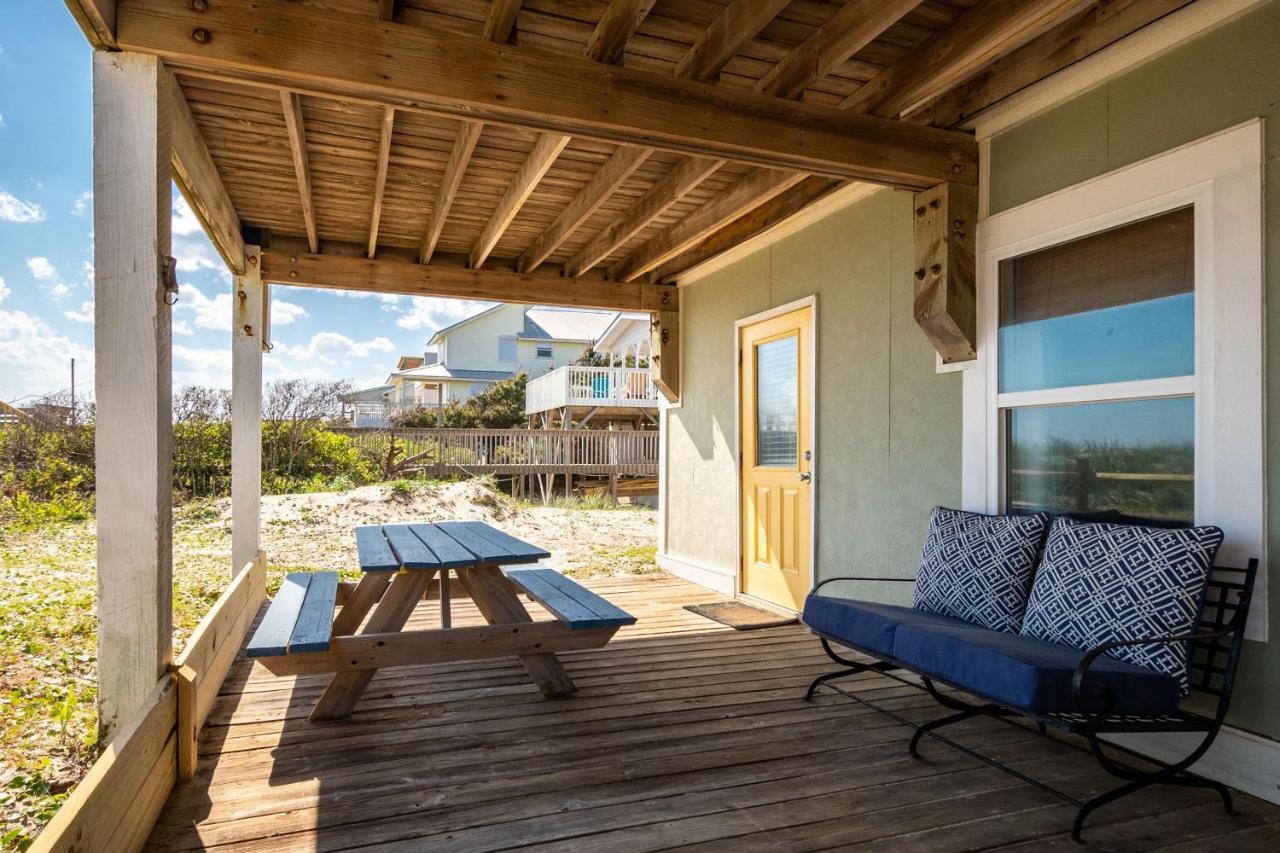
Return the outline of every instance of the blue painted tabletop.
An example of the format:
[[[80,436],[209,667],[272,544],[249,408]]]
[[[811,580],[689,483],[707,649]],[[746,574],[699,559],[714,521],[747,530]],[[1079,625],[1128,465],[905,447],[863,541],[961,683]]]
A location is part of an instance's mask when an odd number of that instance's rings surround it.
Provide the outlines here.
[[[434,570],[473,568],[480,566],[505,565],[533,563],[549,557],[549,552],[479,521],[446,521],[433,523],[410,523],[359,526],[355,530],[360,567],[364,571]]]

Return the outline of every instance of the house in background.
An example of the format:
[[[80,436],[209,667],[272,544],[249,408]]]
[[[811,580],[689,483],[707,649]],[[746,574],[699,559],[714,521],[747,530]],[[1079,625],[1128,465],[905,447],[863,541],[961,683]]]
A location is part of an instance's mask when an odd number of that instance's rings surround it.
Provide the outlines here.
[[[429,349],[421,356],[401,356],[385,385],[359,391],[347,396],[360,416],[351,418],[355,426],[385,426],[395,414],[420,408],[435,408],[467,400],[499,382],[524,373],[532,380],[570,364],[594,344],[620,318],[617,312],[547,308],[516,304],[500,304],[437,331],[428,342]]]

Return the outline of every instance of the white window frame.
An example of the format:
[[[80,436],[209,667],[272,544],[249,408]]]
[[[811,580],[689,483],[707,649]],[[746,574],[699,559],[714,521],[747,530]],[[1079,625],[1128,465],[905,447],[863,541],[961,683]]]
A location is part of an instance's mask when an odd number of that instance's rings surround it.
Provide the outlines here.
[[[1004,508],[1004,423],[1001,409],[1013,405],[1037,405],[1195,395],[1195,519],[1222,527],[1227,534],[1219,560],[1226,565],[1242,565],[1249,557],[1259,557],[1260,567],[1247,636],[1264,642],[1267,636],[1265,443],[1264,436],[1265,376],[1263,313],[1263,125],[1260,118],[986,218],[978,224],[978,357],[973,369],[964,372],[964,424],[963,503],[970,510],[999,513]],[[1196,376],[1000,394],[998,390],[998,270],[999,262],[1194,204]]]
[[[535,358],[540,359],[554,359],[554,349],[552,344],[535,344]],[[542,353],[545,349],[545,354]]]

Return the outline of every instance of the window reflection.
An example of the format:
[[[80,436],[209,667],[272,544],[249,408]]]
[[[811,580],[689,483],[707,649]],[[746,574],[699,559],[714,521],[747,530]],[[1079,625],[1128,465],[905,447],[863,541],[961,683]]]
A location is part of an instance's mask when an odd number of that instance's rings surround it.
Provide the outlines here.
[[[792,466],[797,464],[798,428],[798,338],[794,335],[760,344],[756,348],[756,465],[761,466]]]

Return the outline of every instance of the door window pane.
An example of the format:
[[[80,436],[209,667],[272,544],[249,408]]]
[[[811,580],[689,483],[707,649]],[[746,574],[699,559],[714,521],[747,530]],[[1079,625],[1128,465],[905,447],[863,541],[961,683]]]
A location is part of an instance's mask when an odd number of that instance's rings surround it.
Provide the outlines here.
[[[1012,392],[1188,375],[1194,374],[1194,210],[1188,207],[1005,261],[1000,263],[999,349],[1000,391]]]
[[[1007,411],[1006,503],[1011,512],[1020,513],[1042,510],[1055,513],[1114,513],[1146,520],[1191,523],[1194,511],[1194,399],[1181,397],[1071,405],[1020,408]]]
[[[798,416],[798,337],[794,335],[756,345],[756,466],[797,466]]]

